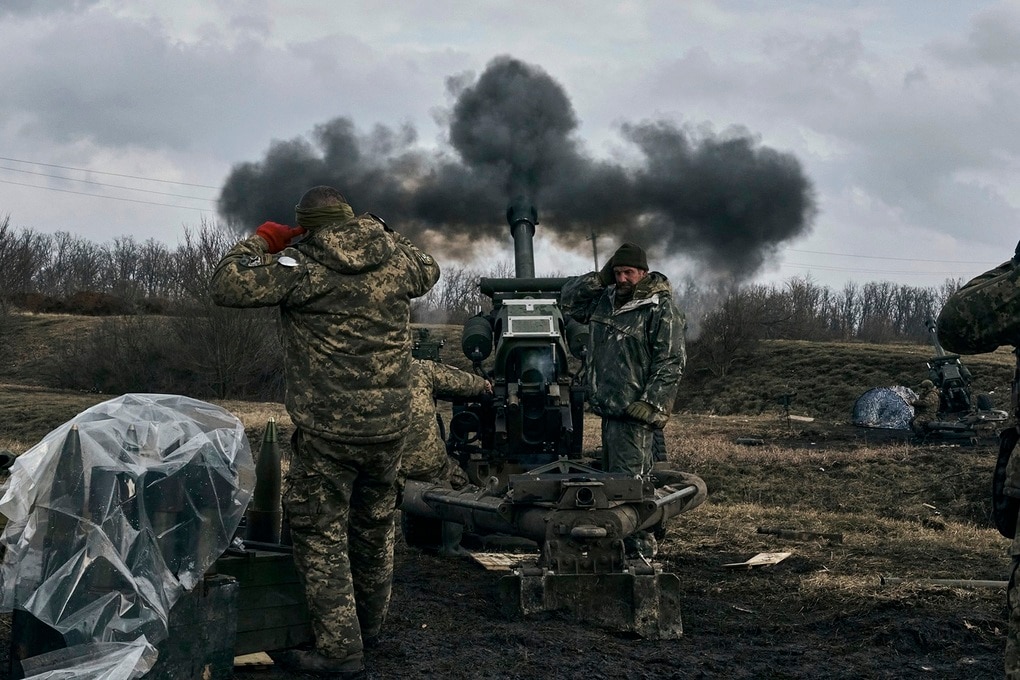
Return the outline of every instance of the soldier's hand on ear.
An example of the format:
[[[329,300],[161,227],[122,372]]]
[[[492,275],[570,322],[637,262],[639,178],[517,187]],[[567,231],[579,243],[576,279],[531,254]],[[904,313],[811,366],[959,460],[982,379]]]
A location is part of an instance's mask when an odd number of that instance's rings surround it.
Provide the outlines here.
[[[290,242],[293,238],[306,232],[303,227],[293,227],[273,222],[265,222],[257,228],[256,235],[260,236],[267,244],[269,253],[277,253],[284,249]]]

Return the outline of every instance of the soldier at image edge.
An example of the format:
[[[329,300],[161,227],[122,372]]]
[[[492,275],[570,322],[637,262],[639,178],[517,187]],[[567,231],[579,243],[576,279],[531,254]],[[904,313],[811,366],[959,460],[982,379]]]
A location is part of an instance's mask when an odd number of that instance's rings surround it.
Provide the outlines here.
[[[589,324],[590,333],[586,369],[587,397],[590,407],[602,420],[602,468],[607,472],[623,472],[646,478],[652,470],[654,433],[664,427],[670,416],[686,361],[685,318],[673,301],[671,285],[664,274],[649,270],[645,250],[632,243],[623,243],[600,270],[568,279],[562,288],[561,301],[564,312],[580,322]],[[627,540],[628,552],[650,557],[655,553],[654,537],[646,532],[640,532]]]
[[[1020,243],[1012,259],[972,279],[947,299],[938,317],[936,328],[939,341],[946,349],[959,354],[974,354],[990,352],[1002,346],[1020,347]],[[1018,439],[1018,389],[1020,385],[1020,354],[1012,388],[1013,426],[1000,433],[1000,451],[993,488],[996,525],[1003,534],[1012,539],[1010,576],[1007,589],[1008,618],[1004,659],[1005,677],[1010,680],[1020,680],[1020,584],[1017,577],[1020,564],[1020,537],[1016,530],[1017,516],[1020,511],[1020,456],[1012,455]]]
[[[387,613],[392,585],[396,477],[410,409],[410,300],[428,293],[440,276],[435,260],[372,214],[355,215],[345,197],[335,187],[319,186],[307,190],[296,207],[297,228],[268,221],[231,249],[216,266],[210,286],[214,302],[227,307],[278,307],[281,321],[286,387],[285,405],[295,427],[283,501],[290,523],[295,564],[303,581],[315,642],[314,648],[273,651],[273,662],[286,669],[340,678],[364,676],[364,648],[378,636]]]

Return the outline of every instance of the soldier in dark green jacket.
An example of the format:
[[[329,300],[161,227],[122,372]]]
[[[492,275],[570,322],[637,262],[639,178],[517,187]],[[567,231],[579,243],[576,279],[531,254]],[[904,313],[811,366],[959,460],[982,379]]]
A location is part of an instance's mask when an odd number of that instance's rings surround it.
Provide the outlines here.
[[[659,272],[649,272],[646,255],[640,247],[625,242],[600,271],[569,279],[562,288],[561,301],[564,311],[580,322],[589,324],[590,333],[587,366],[587,398],[592,409],[602,420],[603,467],[607,471],[645,475],[651,470],[653,433],[664,426],[670,415],[686,360],[684,315],[674,304],[669,280]]]
[[[214,273],[211,288],[215,303],[232,307],[279,306],[283,335],[287,409],[296,427],[284,499],[292,530],[295,562],[303,578],[315,639],[315,649],[273,654],[279,665],[303,671],[354,677],[364,672],[363,643],[378,635],[388,607],[392,578],[396,473],[410,409],[410,300],[428,292],[440,276],[435,260],[370,214],[356,216],[344,197],[335,188],[319,186],[306,191],[296,208],[298,228],[267,222],[223,256]]]

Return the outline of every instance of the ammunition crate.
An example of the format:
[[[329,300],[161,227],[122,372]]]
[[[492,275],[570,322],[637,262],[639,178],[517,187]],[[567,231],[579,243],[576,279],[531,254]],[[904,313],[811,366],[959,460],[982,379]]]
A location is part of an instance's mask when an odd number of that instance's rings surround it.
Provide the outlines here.
[[[229,551],[219,558],[214,566],[216,573],[233,576],[239,584],[235,649],[235,656],[290,648],[313,640],[312,632],[303,587],[288,547],[269,544],[253,549],[253,544],[249,541],[244,551]]]
[[[208,576],[190,592],[184,592],[170,611],[167,637],[157,645],[158,659],[146,676],[160,680],[193,680],[198,677],[213,680],[230,680],[233,676],[234,642],[234,625],[237,613],[238,581],[230,576]],[[62,634],[23,610],[15,609],[12,616],[12,623],[9,677],[19,679],[24,677],[21,661],[44,653],[66,648]]]

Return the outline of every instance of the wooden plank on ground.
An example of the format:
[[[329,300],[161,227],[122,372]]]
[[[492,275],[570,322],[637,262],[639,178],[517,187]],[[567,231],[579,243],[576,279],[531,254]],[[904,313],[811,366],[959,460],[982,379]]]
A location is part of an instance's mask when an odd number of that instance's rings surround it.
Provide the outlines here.
[[[728,568],[743,568],[750,569],[763,566],[770,566],[776,564],[790,556],[793,552],[768,552],[764,553],[760,553],[756,555],[744,562],[730,563],[722,565]]]
[[[270,656],[264,652],[258,652],[234,657],[234,667],[244,667],[248,668],[257,667],[272,666],[274,662]]]
[[[472,552],[471,557],[474,561],[489,571],[509,571],[521,562],[523,557],[521,554],[505,553],[481,552]]]

